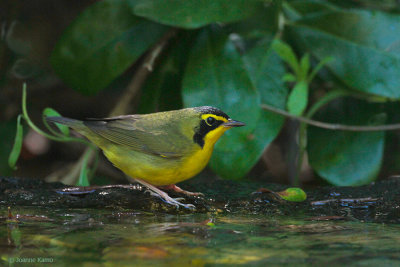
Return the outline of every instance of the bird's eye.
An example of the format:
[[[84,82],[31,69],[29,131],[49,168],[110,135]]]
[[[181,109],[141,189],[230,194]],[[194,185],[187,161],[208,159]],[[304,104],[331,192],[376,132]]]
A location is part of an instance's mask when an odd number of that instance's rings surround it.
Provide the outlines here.
[[[212,117],[208,117],[206,121],[206,123],[210,126],[212,126],[216,121],[216,119]]]

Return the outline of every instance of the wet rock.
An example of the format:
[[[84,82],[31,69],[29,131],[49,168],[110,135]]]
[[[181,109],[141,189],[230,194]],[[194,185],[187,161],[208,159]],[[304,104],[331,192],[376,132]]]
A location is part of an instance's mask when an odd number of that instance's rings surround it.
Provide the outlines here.
[[[143,186],[136,184],[130,186],[124,185],[120,187],[116,186],[102,187],[91,187],[74,192],[75,187],[69,186],[59,183],[47,183],[37,179],[0,177],[0,204],[11,206],[42,206],[58,208],[109,208],[113,209],[124,208],[136,210],[148,210],[173,213],[188,212],[165,203],[157,197],[150,195]],[[191,203],[195,204],[197,208],[197,212],[204,212],[208,210],[202,203],[195,199],[189,200]]]
[[[46,183],[38,179],[0,177],[0,204],[11,206],[41,206],[59,208],[97,208],[124,209],[170,213],[213,212],[224,212],[250,214],[287,215],[297,215],[310,220],[335,220],[339,218],[346,220],[355,220],[372,222],[395,223],[400,223],[400,195],[397,190],[400,186],[400,178],[394,178],[358,187],[317,187],[305,190],[308,196],[307,200],[299,203],[286,201],[278,199],[273,194],[265,193],[254,193],[258,188],[263,187],[275,191],[285,190],[285,186],[273,184],[264,184],[249,182],[239,182],[216,179],[206,181],[200,178],[193,179],[181,185],[185,190],[203,192],[206,197],[185,197],[184,203],[190,203],[196,206],[195,211],[183,208],[178,209],[149,194],[145,188],[138,184],[115,186],[78,188],[64,185],[60,183]],[[173,192],[167,192],[173,197],[181,197],[183,196]]]

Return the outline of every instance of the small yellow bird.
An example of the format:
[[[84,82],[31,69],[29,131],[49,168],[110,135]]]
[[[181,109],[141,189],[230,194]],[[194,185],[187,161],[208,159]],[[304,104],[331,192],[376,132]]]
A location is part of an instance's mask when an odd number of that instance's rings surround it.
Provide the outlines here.
[[[173,198],[159,188],[170,189],[189,195],[197,195],[202,194],[185,191],[174,185],[188,179],[199,173],[207,164],[211,156],[215,143],[225,131],[233,127],[245,126],[244,123],[230,119],[226,114],[219,109],[209,106],[203,106],[171,111],[140,115],[128,115],[99,119],[88,119],[83,121],[62,117],[47,117],[48,121],[65,125],[70,127],[86,137],[92,142],[103,150],[106,157],[118,168],[126,174],[148,188],[166,202],[173,205],[189,208],[195,208],[190,204],[184,204]]]

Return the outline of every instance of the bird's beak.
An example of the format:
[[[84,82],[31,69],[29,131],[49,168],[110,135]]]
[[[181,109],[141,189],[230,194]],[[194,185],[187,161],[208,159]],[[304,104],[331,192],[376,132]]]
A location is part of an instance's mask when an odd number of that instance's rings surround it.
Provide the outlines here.
[[[222,124],[225,127],[229,128],[234,127],[238,127],[245,126],[245,123],[239,121],[231,120],[233,119],[228,119],[228,121]]]

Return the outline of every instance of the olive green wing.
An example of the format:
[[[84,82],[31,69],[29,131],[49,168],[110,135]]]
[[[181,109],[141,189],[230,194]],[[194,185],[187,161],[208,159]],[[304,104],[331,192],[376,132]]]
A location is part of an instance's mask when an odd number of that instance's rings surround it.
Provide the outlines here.
[[[192,146],[192,142],[180,133],[178,125],[174,125],[174,122],[163,122],[159,120],[154,120],[150,118],[144,119],[139,115],[128,115],[105,119],[92,119],[84,121],[84,125],[97,134],[110,141],[117,144],[128,147],[136,151],[159,156],[165,158],[179,158],[189,153]]]

